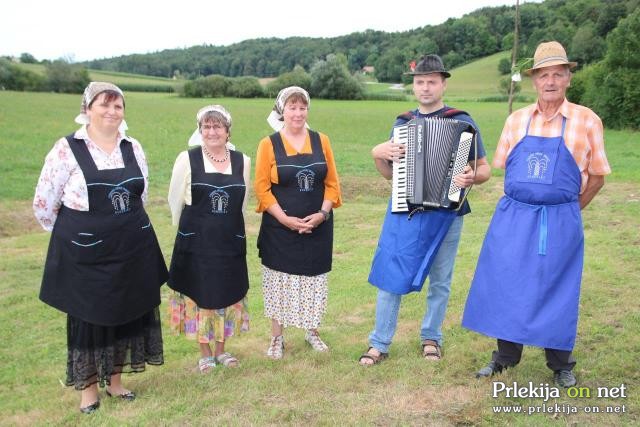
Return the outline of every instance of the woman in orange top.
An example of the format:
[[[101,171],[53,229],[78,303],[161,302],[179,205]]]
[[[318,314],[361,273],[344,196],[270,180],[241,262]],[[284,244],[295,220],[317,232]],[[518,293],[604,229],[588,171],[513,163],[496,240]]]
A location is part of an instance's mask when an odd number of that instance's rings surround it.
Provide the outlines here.
[[[307,118],[310,101],[308,93],[303,88],[292,86],[282,90],[278,95],[274,109],[267,120],[276,132],[270,136],[262,139],[259,145],[256,159],[255,189],[259,203],[257,211],[263,213],[258,242],[259,255],[263,266],[263,287],[265,314],[272,322],[272,338],[266,355],[273,359],[282,359],[284,348],[283,327],[292,325],[307,330],[305,339],[315,351],[327,351],[328,347],[319,337],[318,328],[326,308],[328,290],[327,283],[327,274],[331,269],[333,233],[333,220],[332,209],[341,206],[341,197],[338,177],[329,139],[326,135],[308,129]]]

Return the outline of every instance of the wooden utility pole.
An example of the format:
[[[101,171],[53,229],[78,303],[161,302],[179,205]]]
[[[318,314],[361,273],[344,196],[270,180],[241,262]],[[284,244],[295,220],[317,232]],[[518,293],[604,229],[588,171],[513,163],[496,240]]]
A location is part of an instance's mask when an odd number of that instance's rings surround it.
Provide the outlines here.
[[[519,27],[519,0],[516,0],[515,19],[514,39],[514,43],[512,53],[512,74],[515,67],[517,60],[518,45],[519,33],[518,29]],[[516,82],[512,78],[510,82],[510,87],[508,103],[509,114],[513,113],[512,112],[512,105],[513,101]]]

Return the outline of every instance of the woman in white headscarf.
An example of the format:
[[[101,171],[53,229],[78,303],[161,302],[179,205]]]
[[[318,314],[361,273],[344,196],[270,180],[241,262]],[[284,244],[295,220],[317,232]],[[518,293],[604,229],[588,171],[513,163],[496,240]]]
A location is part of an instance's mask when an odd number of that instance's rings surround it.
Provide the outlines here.
[[[283,327],[294,326],[306,330],[305,339],[315,351],[326,352],[328,347],[319,336],[318,329],[326,307],[328,293],[327,274],[331,270],[333,233],[333,220],[332,209],[341,206],[341,195],[338,176],[329,137],[308,128],[307,119],[310,100],[308,93],[302,88],[293,86],[283,89],[278,95],[274,108],[267,121],[276,132],[260,141],[256,163],[255,189],[259,203],[256,211],[263,214],[258,242],[259,254],[263,267],[263,287],[265,314],[271,321],[271,341],[266,355],[273,359],[283,358],[284,348]]]
[[[47,156],[36,189],[33,205],[35,216],[45,230],[52,231],[39,299],[67,314],[67,334],[68,350],[66,383],[81,391],[80,411],[90,414],[100,407],[97,384],[107,385],[107,395],[131,401],[136,395],[121,384],[121,372],[144,372],[145,363],[158,365],[163,363],[163,351],[159,313],[160,287],[169,276],[153,229],[144,208],[148,185],[148,169],[142,148],[136,140],[126,135],[124,95],[118,87],[109,83],[93,82],[85,89],[80,112],[75,121],[83,126],[69,136],[59,139]]]
[[[199,110],[196,116],[197,127],[188,143],[192,148],[179,154],[174,165],[168,197],[174,225],[178,227],[170,269],[169,286],[176,291],[170,298],[170,325],[174,333],[184,332],[187,337],[198,341],[201,355],[198,365],[200,372],[205,373],[217,365],[228,367],[238,366],[238,359],[225,351],[225,339],[239,332],[248,330],[247,294],[249,285],[246,258],[246,244],[244,214],[248,196],[247,187],[250,175],[250,159],[232,146],[229,141],[232,122],[230,114],[221,105],[210,105]]]

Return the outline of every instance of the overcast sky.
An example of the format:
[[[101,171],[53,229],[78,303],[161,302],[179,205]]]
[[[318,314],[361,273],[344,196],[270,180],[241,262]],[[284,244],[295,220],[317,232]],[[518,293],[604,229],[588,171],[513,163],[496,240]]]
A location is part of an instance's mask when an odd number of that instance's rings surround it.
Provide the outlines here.
[[[391,32],[438,24],[451,17],[456,18],[484,6],[515,5],[515,0],[467,0],[408,2],[377,2],[370,0],[270,0],[221,0],[105,0],[5,0],[0,8],[0,55],[18,56],[25,51],[33,55],[39,60],[63,58],[79,61],[137,53],[145,53],[174,48],[183,48],[202,44],[227,45],[253,38],[270,37],[286,38],[291,36],[330,37],[371,29]]]

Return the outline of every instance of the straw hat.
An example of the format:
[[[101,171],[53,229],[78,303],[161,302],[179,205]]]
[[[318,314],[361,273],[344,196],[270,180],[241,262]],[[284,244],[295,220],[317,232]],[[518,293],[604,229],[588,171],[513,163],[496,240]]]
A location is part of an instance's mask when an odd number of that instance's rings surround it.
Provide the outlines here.
[[[537,48],[534,55],[532,68],[525,70],[526,75],[532,75],[533,70],[558,65],[568,65],[571,70],[577,66],[577,62],[570,62],[567,57],[566,51],[560,43],[556,41],[540,43]]]

